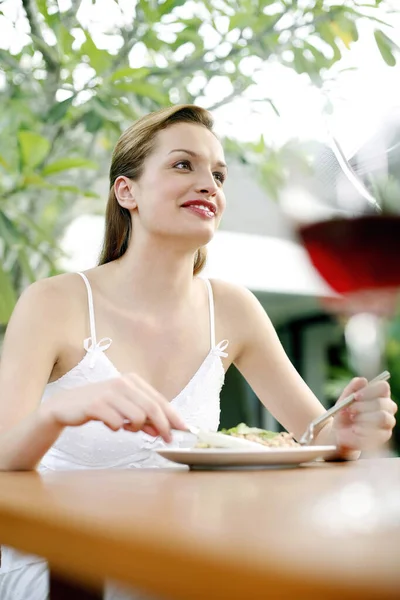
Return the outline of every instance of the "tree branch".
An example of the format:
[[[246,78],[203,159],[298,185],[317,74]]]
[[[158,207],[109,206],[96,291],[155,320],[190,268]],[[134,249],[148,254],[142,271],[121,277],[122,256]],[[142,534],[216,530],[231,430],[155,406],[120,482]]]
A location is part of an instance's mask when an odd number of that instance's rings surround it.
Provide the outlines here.
[[[27,70],[22,69],[18,61],[11,55],[6,50],[0,49],[0,61],[4,63],[3,64],[20,73],[25,75],[29,74],[25,71]],[[0,70],[5,71],[5,69],[1,66],[0,65]]]
[[[241,83],[243,84],[238,84],[236,85],[231,93],[207,108],[208,111],[213,111],[222,106],[230,102],[235,99],[238,95],[243,93],[248,88],[250,84],[245,84]]]
[[[81,4],[81,0],[71,0],[71,5],[69,9],[63,13],[59,10],[60,20],[66,28],[69,32],[74,26],[80,26],[79,22],[76,16]],[[57,3],[59,7],[59,3],[57,2]]]
[[[121,30],[121,34],[124,40],[124,42],[121,48],[118,52],[115,58],[112,63],[112,65],[108,71],[111,73],[122,64],[124,60],[127,59],[131,50],[137,41],[133,34],[129,38],[127,34],[130,32],[122,31]]]
[[[58,73],[60,69],[60,65],[57,59],[54,55],[52,48],[45,42],[40,25],[38,20],[37,11],[35,0],[21,0],[30,26],[33,41],[35,42],[37,47],[42,54],[47,67],[49,71],[54,74]]]

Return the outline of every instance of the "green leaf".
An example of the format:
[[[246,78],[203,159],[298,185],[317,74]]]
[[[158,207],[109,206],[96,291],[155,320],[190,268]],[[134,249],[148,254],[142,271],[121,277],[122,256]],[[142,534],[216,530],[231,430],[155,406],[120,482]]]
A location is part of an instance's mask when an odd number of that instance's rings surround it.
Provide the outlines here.
[[[294,57],[293,62],[293,66],[297,73],[301,74],[303,73],[307,73],[308,71],[308,63],[305,57],[304,57],[302,49],[298,48],[293,48]]]
[[[141,40],[146,47],[148,51],[152,52],[156,51],[160,51],[167,45],[164,41],[160,39],[155,31],[148,29],[143,36]]]
[[[270,15],[262,14],[258,15],[253,19],[248,18],[248,24],[252,27],[254,34],[263,34],[263,42],[270,46],[269,39],[271,35],[274,39],[277,35],[275,27],[277,21],[282,15],[282,13],[278,14]]]
[[[16,246],[21,242],[21,238],[20,233],[11,220],[7,216],[4,212],[0,212],[0,236],[8,247],[12,248]]]
[[[158,14],[157,13],[154,9],[155,8],[155,4],[154,0],[139,0],[138,5],[137,3],[137,8],[143,12],[143,14],[148,22],[152,23],[156,21],[157,19]]]
[[[86,129],[89,133],[95,133],[100,130],[103,126],[104,121],[102,117],[98,113],[96,110],[92,109],[83,114],[82,120],[85,125]]]
[[[390,66],[396,66],[396,59],[392,52],[392,50],[397,47],[392,40],[383,32],[379,30],[375,30],[374,35],[378,48],[384,61]]]
[[[246,12],[238,12],[230,18],[229,28],[229,32],[230,31],[237,28],[242,29],[243,29],[248,26],[249,26],[251,18],[250,14]]]
[[[332,49],[334,53],[333,62],[339,61],[341,58],[341,52],[339,48],[336,43],[335,36],[330,26],[330,23],[322,22],[316,28],[316,32],[323,41],[329,45]]]
[[[34,172],[28,172],[23,179],[22,183],[23,187],[34,186],[46,187],[47,183],[41,176]]]
[[[18,131],[18,138],[21,161],[23,167],[35,168],[39,164],[46,158],[50,149],[50,144],[49,140],[38,134],[30,131]]]
[[[21,266],[24,273],[28,279],[30,283],[33,283],[36,279],[36,275],[31,266],[29,260],[27,250],[27,248],[20,248],[18,251],[18,257],[20,265]]]
[[[97,48],[92,39],[86,31],[86,41],[82,44],[81,49],[81,54],[89,57],[90,64],[98,75],[108,69],[111,65],[111,57],[106,50],[102,50]]]
[[[46,120],[50,123],[55,123],[61,121],[67,113],[73,101],[73,95],[71,97],[64,100],[56,103],[52,106],[47,114]]]
[[[69,55],[72,51],[72,45],[75,39],[73,35],[65,27],[61,25],[59,29],[58,35],[57,37],[59,46],[63,55]]]
[[[129,79],[144,78],[148,76],[151,72],[150,68],[145,67],[133,68],[129,67],[125,67],[114,72],[110,78],[110,82],[114,82],[125,78]]]
[[[20,213],[18,216],[19,220],[30,230],[34,231],[37,237],[38,242],[47,242],[50,246],[54,248],[54,249],[59,247],[58,242],[54,240],[52,235],[44,230],[43,228],[36,223],[34,219],[33,219],[25,213]]]
[[[45,0],[37,0],[37,7],[47,23],[49,24],[49,14],[47,8],[47,1]]]
[[[129,83],[127,82],[122,82],[115,84],[115,88],[121,91],[131,92],[139,96],[145,97],[149,98],[162,105],[168,103],[168,98],[165,93],[161,91],[159,87],[146,82],[137,81]]]
[[[75,185],[56,185],[55,184],[54,189],[59,191],[60,192],[70,192],[71,194],[75,194],[78,196],[85,196],[86,194],[84,190],[82,190]]]
[[[162,16],[171,12],[177,7],[184,5],[186,2],[186,0],[165,0],[165,2],[161,4],[158,5],[158,11],[160,16]]]
[[[72,157],[68,158],[64,158],[53,162],[46,165],[41,172],[43,176],[53,175],[53,174],[75,168],[95,169],[99,168],[98,167],[97,163],[81,157]]]
[[[137,120],[139,116],[135,110],[132,106],[121,101],[122,102],[119,102],[118,108],[119,112],[131,121],[136,120]]]
[[[258,141],[253,144],[253,150],[257,153],[264,153],[266,149],[266,147],[265,140],[263,135],[262,133]]]
[[[100,198],[100,195],[96,192],[88,190],[80,190],[84,197],[91,198]]]
[[[204,47],[204,40],[200,35],[197,28],[190,27],[186,27],[184,30],[179,33],[176,40],[170,44],[171,49],[175,51],[183,45],[189,42],[193,43],[196,49]]]
[[[106,122],[115,121],[120,121],[120,116],[114,106],[113,102],[109,99],[104,99],[99,96],[95,96],[92,101],[93,110],[101,116]]]
[[[307,42],[304,42],[304,48],[309,50],[313,56],[315,60],[315,64],[318,70],[327,67],[331,66],[331,59],[327,58],[324,53],[320,51],[313,45]]]
[[[9,169],[9,165],[6,160],[5,160],[3,156],[0,155],[0,164],[3,168],[8,169]]]
[[[9,274],[4,270],[0,260],[0,324],[7,324],[10,318],[15,305],[16,304],[17,296],[15,291]]]

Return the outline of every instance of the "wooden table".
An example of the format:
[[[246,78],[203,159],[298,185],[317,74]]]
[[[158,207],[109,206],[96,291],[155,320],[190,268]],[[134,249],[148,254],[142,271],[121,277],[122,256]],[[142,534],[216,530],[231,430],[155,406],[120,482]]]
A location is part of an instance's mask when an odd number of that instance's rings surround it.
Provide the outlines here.
[[[100,598],[95,591],[105,578],[117,579],[147,591],[178,600],[202,599],[207,600],[260,598],[302,600],[386,600],[400,598],[400,525],[366,534],[343,530],[340,535],[315,523],[315,503],[338,492],[345,483],[358,480],[360,473],[368,473],[368,460],[358,463],[317,464],[291,469],[247,471],[194,472],[174,470],[90,471],[47,473],[0,473],[0,542],[47,558],[57,576],[73,582],[68,596],[68,586],[53,589],[53,598]],[[380,459],[381,468],[392,481],[400,484],[400,459]]]

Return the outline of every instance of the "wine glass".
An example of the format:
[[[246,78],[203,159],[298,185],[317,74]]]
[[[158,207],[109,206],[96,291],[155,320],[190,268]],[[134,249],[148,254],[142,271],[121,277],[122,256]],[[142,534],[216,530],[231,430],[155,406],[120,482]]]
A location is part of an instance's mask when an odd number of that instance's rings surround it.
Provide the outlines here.
[[[306,250],[313,265],[333,290],[332,297],[322,301],[326,308],[345,321],[345,339],[351,364],[356,373],[371,379],[384,369],[385,327],[387,319],[396,313],[400,284],[400,111],[394,111],[387,126],[383,126],[352,155],[345,152],[331,120],[321,121],[321,138],[317,141],[299,144],[288,169],[288,184],[282,193],[282,206],[294,224],[300,242]],[[326,530],[330,518],[333,533],[340,531],[350,534],[357,522],[357,531],[371,531],[400,524],[400,481],[394,481],[388,463],[372,460],[344,473],[335,495],[322,495],[310,509]],[[379,458],[383,453],[371,447],[364,457]]]
[[[330,299],[324,301],[325,308],[345,318],[345,338],[351,364],[357,373],[370,379],[382,370],[385,342],[385,320],[395,313],[400,285],[400,268],[398,264],[400,253],[400,175],[396,178],[396,165],[400,165],[400,112],[391,115],[390,126],[384,126],[351,157],[347,156],[333,129],[331,120],[321,121],[321,139],[305,143],[298,143],[296,158],[288,166],[288,183],[282,193],[282,206],[294,224],[300,241],[305,248],[313,264],[335,293]]]

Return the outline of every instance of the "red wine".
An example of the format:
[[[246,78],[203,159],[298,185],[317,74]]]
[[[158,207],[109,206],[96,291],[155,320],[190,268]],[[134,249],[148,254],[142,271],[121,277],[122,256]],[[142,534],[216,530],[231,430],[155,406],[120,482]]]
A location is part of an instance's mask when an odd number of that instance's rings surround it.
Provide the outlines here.
[[[341,294],[347,294],[360,291],[387,288],[395,288],[400,286],[400,216],[395,215],[381,216],[374,215],[348,219],[343,218],[320,222],[303,227],[299,231],[302,241],[310,256],[312,262],[321,275],[334,290]]]

